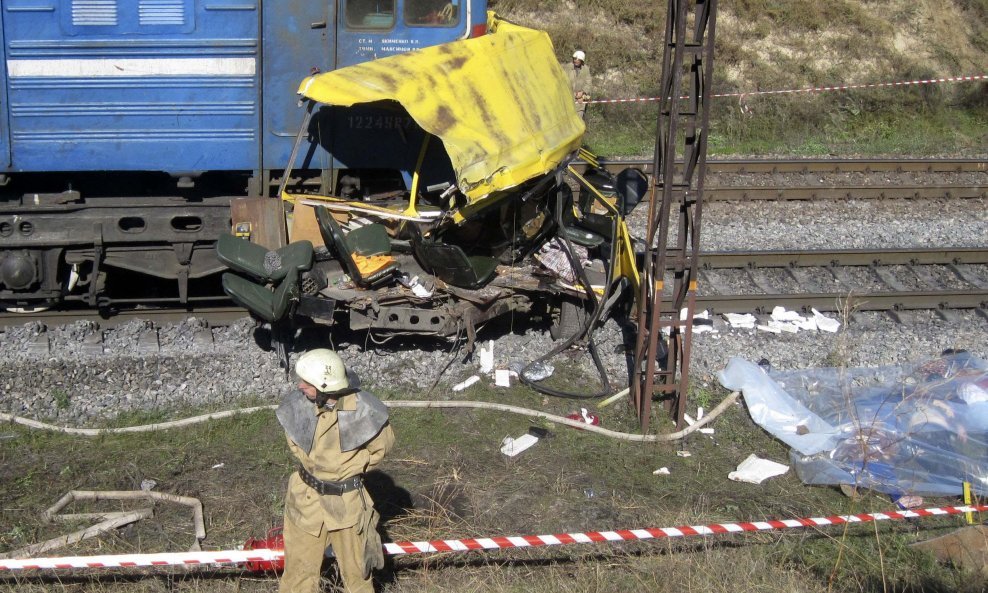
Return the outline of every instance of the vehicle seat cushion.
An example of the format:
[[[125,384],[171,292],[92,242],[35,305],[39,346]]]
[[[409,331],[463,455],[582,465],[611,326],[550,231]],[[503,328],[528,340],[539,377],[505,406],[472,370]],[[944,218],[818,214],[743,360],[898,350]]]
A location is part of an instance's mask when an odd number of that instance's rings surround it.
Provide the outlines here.
[[[264,286],[232,273],[224,273],[222,277],[222,284],[225,292],[234,302],[246,308],[265,321],[274,322],[284,317],[287,312],[291,299],[297,296],[298,280],[286,279],[273,291]]]
[[[314,256],[314,247],[310,241],[304,240],[291,243],[275,251],[280,259],[281,266],[296,271],[305,271],[311,268],[312,263]]]
[[[585,247],[592,248],[600,245],[605,241],[604,237],[591,231],[575,226],[564,226],[559,229],[560,234],[564,236],[572,242]]]
[[[345,237],[346,242],[349,247],[351,252],[364,256],[386,255],[391,253],[391,242],[385,226],[381,224],[374,223],[357,228],[349,232]]]
[[[388,255],[378,255],[364,256],[354,251],[351,256],[362,278],[369,278],[391,266],[392,268],[396,267],[396,262],[392,256]]]
[[[451,285],[464,288],[475,289],[484,285],[493,277],[497,266],[497,260],[491,257],[478,255],[468,256],[461,247],[455,245],[423,241],[418,244],[418,254],[422,264],[432,272],[438,278]]]
[[[251,275],[259,279],[271,282],[281,280],[293,272],[308,270],[312,264],[314,252],[310,241],[301,241],[292,243],[277,250],[270,250],[262,246],[225,232],[217,239],[216,250],[218,259],[233,270]]]

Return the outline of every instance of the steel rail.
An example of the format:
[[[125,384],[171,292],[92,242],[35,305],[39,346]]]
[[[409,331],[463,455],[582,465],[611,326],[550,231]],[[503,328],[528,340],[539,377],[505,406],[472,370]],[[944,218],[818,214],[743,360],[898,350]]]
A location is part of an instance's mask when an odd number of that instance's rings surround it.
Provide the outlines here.
[[[776,306],[807,312],[814,308],[821,311],[839,312],[849,308],[861,311],[880,311],[972,309],[988,320],[988,281],[957,267],[961,265],[988,265],[988,247],[934,249],[891,249],[812,251],[786,250],[743,252],[704,252],[700,258],[702,270],[819,268],[832,269],[856,267],[868,267],[882,273],[890,266],[945,266],[970,287],[960,289],[948,288],[937,290],[905,290],[889,285],[891,290],[863,292],[846,291],[758,294],[701,294],[697,296],[696,306],[718,313],[768,313]],[[892,276],[878,273],[879,279]]]
[[[706,160],[707,173],[841,173],[854,172],[873,173],[878,172],[913,173],[947,173],[988,172],[988,160],[982,159],[784,159],[711,159]],[[653,162],[652,156],[647,158],[625,158],[599,159],[598,163],[602,168],[615,173],[627,167],[641,168],[647,173],[651,173]],[[579,160],[573,163],[579,169],[587,166],[587,161]]]
[[[728,251],[701,251],[700,260],[702,269],[809,267],[865,266],[880,265],[935,265],[988,264],[988,247],[961,248],[881,249],[855,249],[824,251],[806,250]]]
[[[790,310],[808,312],[812,309],[829,312],[841,312],[846,310],[865,311],[939,310],[954,309],[974,309],[985,318],[988,307],[988,292],[979,290],[903,291],[860,293],[838,293],[735,295],[697,295],[696,300],[697,311],[705,309],[713,313],[748,313],[769,314],[775,306],[783,306]]]
[[[878,186],[836,186],[773,186],[767,187],[745,186],[708,186],[705,190],[705,199],[721,201],[777,200],[808,200],[893,199],[934,199],[938,198],[967,199],[988,198],[988,185],[931,184],[923,185],[897,185],[890,184]]]
[[[949,267],[974,288],[962,290],[854,293],[850,295],[861,310],[949,309],[954,308],[985,310],[988,305],[988,286],[978,284],[981,279],[970,275],[964,276],[958,265],[988,265],[988,247],[961,248],[806,250],[722,251],[705,251],[700,254],[700,270],[869,267],[941,265]],[[249,315],[244,308],[227,307],[122,309],[109,314],[104,311],[85,309],[23,313],[0,312],[0,327],[16,327],[31,322],[39,322],[49,326],[64,325],[80,321],[91,321],[99,324],[101,329],[109,329],[137,320],[147,320],[157,325],[182,321],[191,317],[201,318],[211,326],[229,325]],[[764,312],[779,304],[791,309],[835,311],[849,298],[848,293],[828,293],[809,292],[797,294],[750,294],[744,295],[698,294],[696,306],[717,312]],[[678,255],[677,250],[669,249],[669,258],[674,261]],[[701,288],[709,287],[702,281]]]
[[[971,184],[934,182],[925,184],[888,182],[878,185],[819,183],[802,183],[798,180],[774,181],[769,185],[715,185],[712,179],[705,187],[704,200],[721,201],[752,201],[756,200],[795,201],[873,199],[988,199],[988,182]],[[905,159],[901,160],[885,159],[876,160],[862,159],[804,159],[796,160],[709,160],[706,166],[707,173],[742,173],[761,174],[794,173],[832,174],[849,172],[922,173],[930,174],[971,173],[988,172],[988,161],[975,159]],[[598,161],[599,166],[614,174],[628,167],[638,167],[650,175],[653,166],[650,160],[636,159],[606,159]],[[582,174],[590,165],[585,161],[578,161],[574,166]]]
[[[22,313],[0,312],[0,327],[16,327],[32,322],[39,322],[49,326],[57,326],[83,321],[97,322],[101,329],[115,328],[135,320],[143,320],[152,322],[156,325],[183,321],[191,317],[195,317],[206,322],[211,326],[229,325],[249,315],[248,310],[238,307],[224,306],[222,307],[205,307],[197,309],[178,308],[144,309],[127,309],[117,310],[110,313],[92,309],[58,310]]]

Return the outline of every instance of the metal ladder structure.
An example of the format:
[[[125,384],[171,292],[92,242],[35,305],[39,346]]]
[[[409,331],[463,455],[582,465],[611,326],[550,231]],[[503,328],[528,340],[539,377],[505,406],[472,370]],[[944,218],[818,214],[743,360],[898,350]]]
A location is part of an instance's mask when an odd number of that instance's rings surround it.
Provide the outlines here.
[[[638,327],[630,399],[644,433],[650,427],[652,399],[658,397],[679,428],[683,427],[688,387],[692,329],[697,283],[700,229],[708,131],[708,117],[712,79],[717,0],[667,0],[668,6],[660,92],[660,104],[656,135],[653,184],[649,206],[644,262],[639,295]],[[670,238],[674,212],[676,235]]]

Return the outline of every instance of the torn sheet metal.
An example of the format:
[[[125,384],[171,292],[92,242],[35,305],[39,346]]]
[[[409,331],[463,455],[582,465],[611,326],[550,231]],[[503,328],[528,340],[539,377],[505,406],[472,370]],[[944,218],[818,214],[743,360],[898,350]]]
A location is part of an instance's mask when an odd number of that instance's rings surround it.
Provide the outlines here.
[[[557,167],[567,156],[579,148],[586,126],[576,112],[565,74],[556,59],[547,33],[514,25],[491,15],[488,35],[421,49],[309,77],[301,82],[298,94],[323,104],[343,106],[387,100],[397,101],[421,127],[442,140],[457,176],[457,185],[472,204],[495,191],[508,189]]]
[[[809,484],[852,485],[895,495],[960,496],[965,480],[979,496],[988,495],[988,363],[965,352],[946,355],[920,364],[897,367],[843,369],[833,368],[766,372],[754,364],[735,357],[718,376],[725,388],[741,390],[753,420],[792,448],[791,461],[802,481]]]

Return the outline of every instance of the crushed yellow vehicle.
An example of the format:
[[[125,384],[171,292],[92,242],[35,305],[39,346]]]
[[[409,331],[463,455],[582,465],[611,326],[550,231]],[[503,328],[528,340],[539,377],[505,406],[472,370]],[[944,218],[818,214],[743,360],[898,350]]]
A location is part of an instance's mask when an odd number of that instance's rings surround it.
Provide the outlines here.
[[[571,317],[561,320],[565,336],[577,332],[580,319],[599,318],[623,296],[637,294],[638,275],[624,217],[649,191],[642,172],[631,169],[593,184],[566,169],[579,155],[584,128],[547,34],[508,23],[491,14],[488,35],[427,48],[308,77],[298,87],[305,116],[277,194],[285,206],[276,210],[275,221],[257,218],[262,208],[233,209],[234,232],[217,243],[218,256],[231,268],[222,281],[229,297],[272,324],[337,323],[347,317],[350,328],[381,336],[408,333],[466,337],[472,345],[477,325],[506,312],[563,307]],[[263,240],[250,229],[283,228],[288,240]]]

